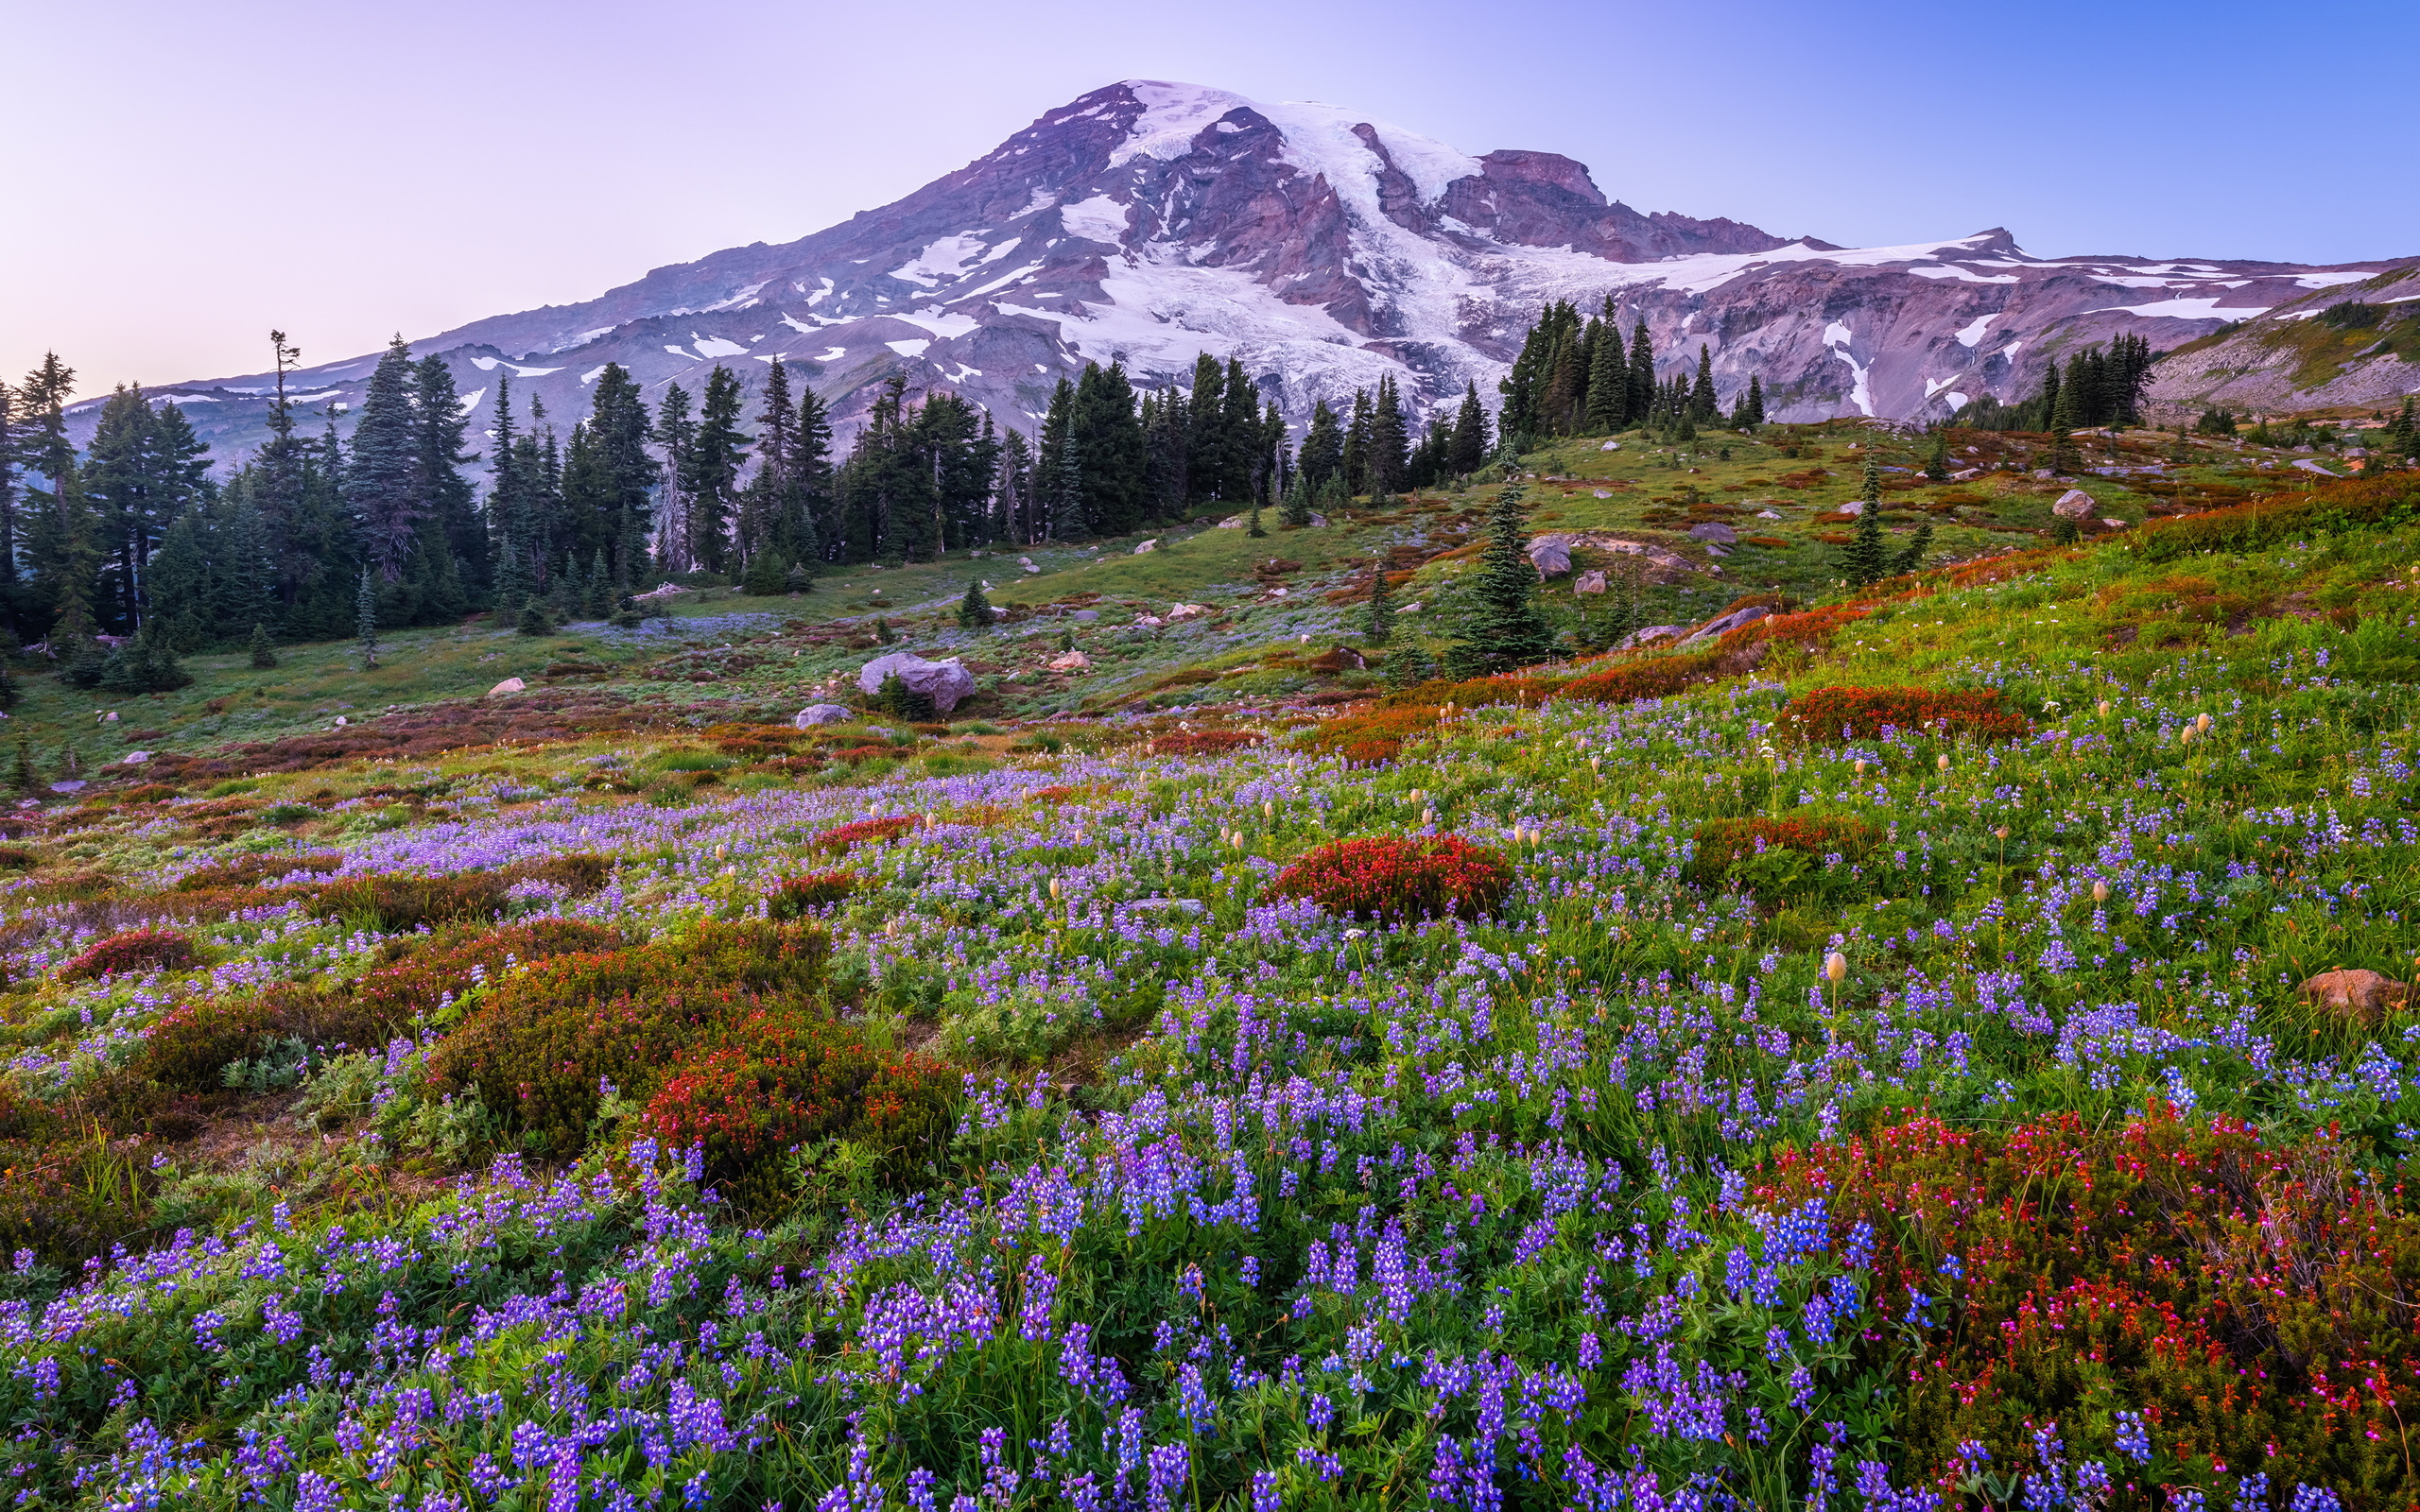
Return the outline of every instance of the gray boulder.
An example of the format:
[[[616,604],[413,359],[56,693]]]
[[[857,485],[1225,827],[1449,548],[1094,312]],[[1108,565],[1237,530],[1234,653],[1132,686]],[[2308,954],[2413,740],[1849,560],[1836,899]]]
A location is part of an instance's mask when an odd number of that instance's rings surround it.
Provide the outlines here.
[[[1558,535],[1538,537],[1530,542],[1528,554],[1542,578],[1551,578],[1568,574],[1572,571],[1569,538]]]
[[[930,699],[936,712],[947,713],[975,690],[975,678],[957,658],[934,662],[909,652],[893,652],[873,660],[862,666],[857,681],[862,692],[870,696],[877,692],[889,676],[896,675],[908,690]]]
[[[1772,611],[1768,606],[1752,605],[1720,616],[1701,627],[1685,638],[1682,644],[1688,644],[1719,637],[1730,630],[1769,616]]]
[[[802,710],[794,718],[794,727],[803,730],[845,722],[854,716],[854,712],[842,704],[818,703]]]
[[[1731,525],[1719,522],[1709,521],[1693,525],[1687,533],[1691,538],[1701,541],[1724,545],[1736,544],[1738,539],[1737,534]]]
[[[2080,521],[2095,516],[2099,507],[2092,496],[2083,490],[2070,489],[2052,504],[2052,513],[2061,518]]]

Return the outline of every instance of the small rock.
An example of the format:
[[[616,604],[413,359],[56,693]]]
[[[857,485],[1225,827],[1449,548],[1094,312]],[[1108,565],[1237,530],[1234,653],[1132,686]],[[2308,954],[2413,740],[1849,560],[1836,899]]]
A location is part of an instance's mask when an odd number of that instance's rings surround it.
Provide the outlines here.
[[[88,783],[82,780],[68,780],[49,783],[49,789],[56,793],[73,793],[82,790]]]
[[[2303,982],[2297,989],[2299,995],[2343,1017],[2375,1025],[2388,1008],[2402,1005],[2409,1000],[2410,986],[2371,970],[2337,971],[2318,974]]]
[[[1420,612],[1423,607],[1422,601],[1414,601],[1395,610],[1396,614],[1410,614]]]
[[[1238,514],[1227,518],[1219,522],[1216,528],[1226,529],[1241,529],[1245,524],[1245,516]]]
[[[1166,617],[1167,621],[1174,622],[1205,617],[1211,612],[1206,605],[1177,603],[1172,606]]]
[[[1579,576],[1574,585],[1575,593],[1602,594],[1608,591],[1608,576],[1602,570],[1593,570]]]
[[[2096,501],[2085,491],[2070,489],[2052,504],[2052,512],[2060,518],[2080,521],[2093,517],[2098,507]]]
[[[1774,510],[1767,509],[1758,512],[1757,518],[1774,520],[1780,520],[1784,518],[1781,514]]]
[[[1640,646],[1680,636],[1683,627],[1668,625],[1660,625],[1643,627],[1634,632],[1617,644],[1617,648]]]
[[[1729,548],[1717,543],[1708,543],[1704,548],[1708,556],[1712,558],[1726,558],[1731,554]]]
[[[1270,590],[1270,596],[1281,598],[1289,596],[1289,588],[1280,585]]]
[[[2103,526],[2113,529],[2121,529],[2128,528],[2128,522],[2121,519],[2107,517],[2102,517],[2100,523]]]
[[[140,765],[147,763],[151,758],[152,753],[147,750],[136,750],[128,753],[123,759],[123,765]]]
[[[1611,490],[1597,490],[1592,491],[1594,497],[1599,499],[1609,499],[1613,496]]]
[[[1038,574],[1043,570],[1028,558],[1020,558],[1020,567],[1026,574]]]
[[[1092,622],[1098,620],[1098,611],[1087,609],[1080,609],[1071,612],[1068,617],[1080,622]]]
[[[101,715],[101,722],[108,723],[119,722],[120,716],[116,711],[108,711]]]
[[[1849,501],[1839,506],[1839,512],[1853,516],[1861,516],[1867,507],[1867,503],[1863,501]]]
[[[1616,452],[1620,450],[1620,444],[1616,441],[1606,441],[1599,448],[1601,452]]]
[[[1137,615],[1132,623],[1139,627],[1154,628],[1162,627],[1166,622],[1158,616],[1143,613]]]
[[[1090,664],[1088,656],[1080,651],[1069,651],[1051,660],[1047,664],[1048,669],[1054,671],[1074,671],[1087,669]]]
[[[1751,605],[1718,617],[1688,635],[1684,644],[1691,644],[1714,638],[1745,625],[1769,616],[1772,610],[1766,605]]]
[[[516,677],[502,680],[490,689],[488,696],[518,693],[526,690],[525,680]]]
[[[1314,511],[1308,516],[1307,525],[1312,528],[1328,528],[1330,524],[1329,518],[1322,513]]]
[[[341,729],[349,726],[349,719],[343,715],[337,715],[334,721],[334,728]]]
[[[853,711],[844,706],[828,703],[819,703],[807,707],[794,716],[793,725],[800,730],[846,722],[853,716]]]
[[[1737,531],[1731,525],[1720,522],[1708,521],[1691,526],[1687,534],[1694,540],[1723,545],[1736,544],[1738,539]]]
[[[1982,475],[1983,470],[1979,468],[1968,468],[1952,472],[1950,477],[1952,481],[1969,481]]]
[[[1161,543],[1157,538],[1150,540],[1146,540],[1133,548],[1133,554],[1138,555],[1149,554],[1156,551]]]

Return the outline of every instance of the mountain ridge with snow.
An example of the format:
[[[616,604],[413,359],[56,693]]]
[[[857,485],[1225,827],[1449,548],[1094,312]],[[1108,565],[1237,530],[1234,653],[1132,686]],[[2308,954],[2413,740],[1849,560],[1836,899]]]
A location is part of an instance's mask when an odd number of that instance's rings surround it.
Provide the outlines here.
[[[951,388],[1029,428],[1057,379],[1091,361],[1123,360],[1140,386],[1181,382],[1201,352],[1237,359],[1296,422],[1392,373],[1419,410],[1450,404],[1473,383],[1486,400],[1546,301],[1615,301],[1624,325],[1646,320],[1667,369],[1706,347],[1725,400],[1760,375],[1773,419],[1806,420],[1848,414],[1927,421],[1985,392],[2014,400],[2038,385],[2041,365],[2089,342],[2137,333],[2163,350],[2372,281],[2411,260],[2325,267],[2216,259],[2034,258],[2000,228],[1945,241],[1854,249],[1725,220],[1638,212],[1600,192],[1585,165],[1548,151],[1501,150],[1477,157],[1335,106],[1263,103],[1204,86],[1126,79],[1057,108],[971,163],[897,200],[786,244],[754,244],[661,267],[589,301],[491,317],[413,344],[443,356],[475,409],[503,370],[559,420],[585,412],[584,389],[609,361],[630,368],[652,399],[676,381],[695,391],[717,362],[759,381],[760,364],[779,357],[827,399],[844,430],[894,372],[918,388]],[[270,375],[253,374],[157,389],[181,401],[223,461],[260,437]],[[375,353],[291,373],[320,404],[355,403]]]

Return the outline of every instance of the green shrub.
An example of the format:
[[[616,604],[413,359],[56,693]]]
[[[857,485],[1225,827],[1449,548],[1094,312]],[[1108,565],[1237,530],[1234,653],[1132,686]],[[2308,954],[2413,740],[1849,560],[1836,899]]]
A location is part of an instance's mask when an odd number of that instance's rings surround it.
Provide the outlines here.
[[[846,899],[860,884],[856,873],[843,869],[829,869],[788,877],[778,883],[768,896],[769,912],[773,919],[786,920],[804,917],[816,909],[829,906]]]

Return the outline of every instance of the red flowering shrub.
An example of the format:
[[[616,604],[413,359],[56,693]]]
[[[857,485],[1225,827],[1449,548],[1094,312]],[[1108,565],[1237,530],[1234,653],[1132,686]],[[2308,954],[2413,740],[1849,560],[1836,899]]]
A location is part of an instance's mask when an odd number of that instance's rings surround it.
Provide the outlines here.
[[[945,1064],[910,1056],[879,1054],[865,1044],[859,1030],[795,1004],[754,1007],[720,1025],[713,1045],[684,1059],[665,1077],[641,1114],[640,1131],[673,1147],[705,1144],[708,1179],[734,1184],[744,1201],[768,1196],[781,1157],[799,1144],[823,1139],[843,1139],[876,1146],[888,1172],[903,1175],[949,1134],[963,1078]]]
[[[1720,651],[1710,650],[1634,662],[1581,677],[1563,685],[1554,696],[1559,699],[1603,704],[1617,704],[1668,696],[1724,674],[1723,658]]]
[[[1440,710],[1432,704],[1381,709],[1325,721],[1310,730],[1302,741],[1307,749],[1339,755],[1355,764],[1374,764],[1397,760],[1408,742],[1436,734]]]
[[[1221,755],[1260,743],[1260,736],[1245,731],[1222,730],[1171,732],[1153,738],[1150,747],[1151,753],[1157,755],[1194,756]]]
[[[2115,1411],[2142,1414],[2156,1458],[2122,1475],[2114,1507],[2152,1510],[2173,1505],[2151,1487],[2199,1486],[2223,1506],[2238,1476],[2266,1473],[2277,1497],[2297,1484],[2331,1489],[2346,1508],[2412,1506],[2401,1401],[2420,1368],[2420,1202],[2406,1183],[2363,1181],[2352,1156],[2329,1136],[2271,1144],[2241,1122],[2185,1123],[2165,1107],[2109,1130],[2066,1112],[2006,1131],[1955,1128],[1928,1116],[1780,1158],[1758,1176],[1757,1197],[1779,1208],[1827,1193],[1836,1231],[1863,1219],[1881,1236],[1876,1295],[1891,1316],[1905,1314],[1910,1289],[1936,1298],[1925,1342],[1909,1373],[1898,1431],[1910,1475],[1947,1489],[1962,1442],[1981,1442],[2001,1477],[2035,1469],[2034,1428],[2056,1420],[2069,1457],[2114,1459]]]
[[[119,933],[98,940],[59,970],[60,981],[91,980],[127,972],[190,970],[204,963],[200,952],[187,936],[174,931],[147,928]]]
[[[337,919],[359,916],[383,932],[411,930],[424,923],[441,924],[496,918],[504,911],[510,881],[496,872],[476,872],[433,876],[414,876],[391,873],[361,875],[335,882],[320,889],[309,910],[315,918]]]
[[[838,902],[851,894],[859,885],[858,876],[845,869],[827,869],[786,878],[777,884],[768,897],[769,912],[773,919],[786,920],[804,917],[813,910]]]
[[[528,963],[569,954],[612,951],[627,943],[624,935],[611,927],[579,920],[544,919],[487,931],[452,943],[432,944],[395,964],[371,971],[354,985],[354,997],[374,1027],[383,1030],[436,1009],[449,993],[458,997],[479,978],[493,979],[507,970],[509,962]]]
[[[816,835],[811,843],[817,849],[843,853],[858,844],[879,844],[897,838],[913,831],[921,821],[913,816],[890,816],[844,824],[827,830]]]
[[[1334,842],[1306,852],[1280,873],[1269,889],[1273,897],[1308,899],[1332,914],[1390,923],[1419,918],[1461,917],[1469,919],[1491,912],[1500,903],[1512,880],[1510,867],[1499,853],[1451,835],[1408,839],[1375,838]]]
[[[508,1125],[535,1136],[556,1156],[578,1154],[602,1098],[598,1081],[609,1078],[632,1099],[644,1099],[683,1055],[713,1039],[722,1022],[772,1001],[808,997],[821,986],[830,942],[821,928],[747,920],[701,923],[683,933],[631,949],[558,955],[504,977],[430,1058],[430,1074],[438,1086],[457,1091],[476,1085],[483,1103]]]
[[[1971,736],[1985,741],[2021,736],[2029,727],[2025,716],[2009,707],[1999,691],[1943,692],[1921,688],[1824,688],[1814,689],[1790,701],[1779,722],[1783,728],[1799,731],[1804,738],[1827,741],[1878,737],[1887,727],[1913,733]]]

